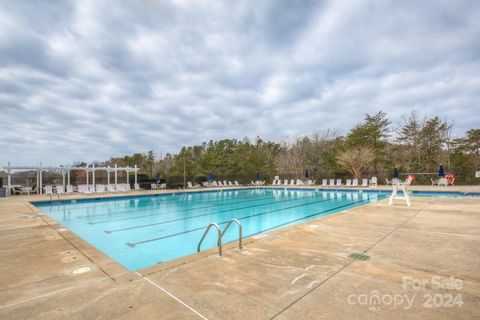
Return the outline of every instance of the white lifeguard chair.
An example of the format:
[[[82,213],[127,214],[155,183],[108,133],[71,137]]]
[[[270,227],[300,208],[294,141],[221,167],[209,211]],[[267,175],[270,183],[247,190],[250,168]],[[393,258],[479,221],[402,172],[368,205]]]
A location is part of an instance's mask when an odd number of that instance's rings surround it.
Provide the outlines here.
[[[409,195],[407,191],[407,187],[413,182],[413,176],[408,176],[405,182],[401,182],[395,179],[392,182],[393,191],[389,199],[389,206],[393,205],[393,201],[396,199],[401,199],[406,201],[408,207],[409,206],[410,208],[411,204]],[[403,196],[402,197],[398,196],[398,189],[400,188],[403,194]]]

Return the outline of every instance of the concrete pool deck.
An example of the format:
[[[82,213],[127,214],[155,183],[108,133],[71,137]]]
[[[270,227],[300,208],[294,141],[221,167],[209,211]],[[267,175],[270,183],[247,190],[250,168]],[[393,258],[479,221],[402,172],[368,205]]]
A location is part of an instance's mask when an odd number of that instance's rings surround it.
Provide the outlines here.
[[[46,196],[17,196],[0,199],[0,319],[137,319],[251,319],[480,319],[480,198],[413,198],[412,207],[399,200],[390,208],[384,200],[247,239],[243,251],[238,251],[233,243],[226,246],[221,260],[214,249],[135,272],[130,272],[48,217],[39,213],[28,201],[49,200]],[[455,187],[443,188],[418,186],[414,190],[480,191],[479,187]],[[350,253],[367,254],[368,260],[350,259]],[[150,194],[154,192],[143,192],[131,194]]]

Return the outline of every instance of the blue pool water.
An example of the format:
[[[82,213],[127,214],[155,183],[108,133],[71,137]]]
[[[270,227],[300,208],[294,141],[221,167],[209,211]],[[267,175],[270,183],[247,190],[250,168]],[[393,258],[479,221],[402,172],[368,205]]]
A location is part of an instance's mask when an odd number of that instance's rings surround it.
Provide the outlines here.
[[[223,229],[228,220],[236,218],[242,222],[244,237],[299,223],[368,203],[384,199],[390,193],[380,192],[333,191],[281,189],[240,189],[217,191],[140,196],[34,203],[39,208],[58,222],[130,270],[137,270],[180,257],[195,253],[199,241],[207,225],[215,221]],[[202,251],[216,246],[215,230],[211,230],[202,247]],[[224,243],[237,240],[239,230],[233,224],[224,237]],[[442,196],[441,194],[417,193],[413,195]],[[444,194],[444,196],[455,196],[455,194]]]

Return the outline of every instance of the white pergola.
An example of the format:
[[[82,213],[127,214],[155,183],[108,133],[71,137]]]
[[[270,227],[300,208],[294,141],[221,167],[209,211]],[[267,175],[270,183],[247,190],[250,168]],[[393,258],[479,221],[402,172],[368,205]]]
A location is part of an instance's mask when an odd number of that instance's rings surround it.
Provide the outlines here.
[[[63,187],[70,184],[70,171],[86,171],[86,184],[89,184],[89,174],[91,171],[92,179],[92,185],[95,185],[95,175],[96,171],[107,171],[107,184],[110,184],[110,173],[114,172],[114,181],[115,187],[117,187],[118,181],[118,171],[126,171],[127,184],[129,180],[129,173],[133,172],[135,177],[134,183],[137,184],[137,174],[139,169],[135,163],[135,167],[118,167],[116,163],[114,167],[106,166],[108,167],[96,167],[95,164],[79,167],[62,166],[56,167],[43,167],[41,163],[37,166],[11,166],[10,162],[8,162],[8,166],[3,167],[7,172],[7,191],[10,196],[12,186],[11,181],[11,176],[14,171],[36,171],[36,178],[39,194],[43,194],[42,185],[43,171],[53,171],[60,172],[62,175]]]

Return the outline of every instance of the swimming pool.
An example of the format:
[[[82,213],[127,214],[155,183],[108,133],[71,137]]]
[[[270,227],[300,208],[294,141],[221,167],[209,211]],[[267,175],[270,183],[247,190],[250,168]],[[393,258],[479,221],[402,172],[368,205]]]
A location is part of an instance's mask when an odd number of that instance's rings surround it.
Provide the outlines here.
[[[237,218],[242,224],[244,237],[303,222],[350,208],[383,199],[390,194],[386,192],[370,192],[298,189],[237,189],[231,190],[166,194],[74,200],[68,200],[57,202],[38,202],[34,205],[79,236],[130,270],[137,270],[177,258],[195,253],[199,241],[207,225],[215,221],[222,229],[230,219]],[[216,234],[212,229],[202,245],[202,251],[216,246]],[[238,239],[238,229],[232,225],[223,238],[224,244]]]

